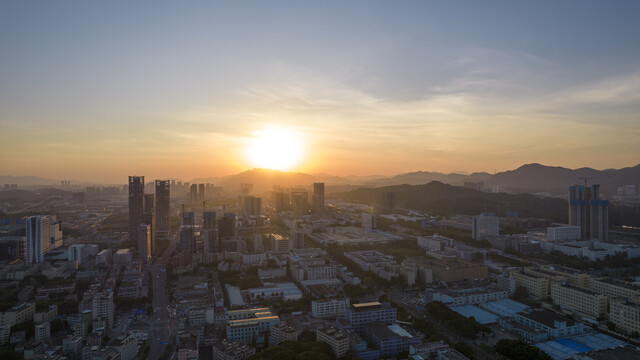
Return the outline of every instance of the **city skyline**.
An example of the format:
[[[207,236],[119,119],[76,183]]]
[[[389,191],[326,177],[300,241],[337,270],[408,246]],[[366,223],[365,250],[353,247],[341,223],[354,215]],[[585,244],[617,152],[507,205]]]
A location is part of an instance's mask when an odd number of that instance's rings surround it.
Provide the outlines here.
[[[120,184],[129,174],[145,174],[149,179],[219,177],[258,167],[337,175],[389,175],[421,170],[443,172],[505,171],[532,162],[565,167],[619,168],[638,165],[640,149],[640,48],[637,43],[639,4],[634,2],[518,4],[500,1],[480,4],[465,2],[398,4],[371,2],[307,4],[290,3],[213,4],[196,2],[187,6],[161,2],[132,4],[38,3],[6,2],[1,6],[0,65],[0,163],[5,174]],[[262,135],[275,129],[284,130],[298,145],[289,145],[271,158],[287,155],[287,149],[300,145],[292,161],[273,163],[255,156],[265,154],[269,143]]]

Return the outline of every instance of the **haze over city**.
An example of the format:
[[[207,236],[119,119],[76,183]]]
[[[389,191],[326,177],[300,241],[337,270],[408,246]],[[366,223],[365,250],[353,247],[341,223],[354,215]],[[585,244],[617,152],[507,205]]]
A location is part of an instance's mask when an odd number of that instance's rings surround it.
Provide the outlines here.
[[[638,6],[637,1],[517,3],[505,1],[483,2],[419,2],[399,4],[379,1],[335,2],[215,3],[125,2],[89,3],[76,1],[35,3],[12,1],[1,4],[0,59],[0,164],[5,175],[33,175],[57,179],[118,183],[130,173],[144,173],[152,177],[191,178],[228,175],[256,167],[340,175],[388,175],[420,170],[445,172],[504,171],[532,162],[565,167],[621,168],[638,164],[640,149],[640,64]],[[283,146],[294,158],[275,163],[261,159],[250,149],[269,144],[260,136],[273,132],[271,146]]]
[[[509,0],[387,1],[148,1],[7,1],[0,1],[0,360],[613,360],[640,359],[640,1],[513,1]]]

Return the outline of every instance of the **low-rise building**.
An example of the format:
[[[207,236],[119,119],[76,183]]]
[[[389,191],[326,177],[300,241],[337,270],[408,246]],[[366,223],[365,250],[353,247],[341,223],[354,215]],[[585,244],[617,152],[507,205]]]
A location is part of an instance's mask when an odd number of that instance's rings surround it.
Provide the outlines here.
[[[327,343],[331,348],[337,358],[343,357],[349,350],[349,339],[348,335],[344,332],[333,327],[325,327],[327,328],[318,329],[316,332],[316,341],[321,342]]]
[[[383,357],[395,356],[401,352],[409,350],[409,346],[420,344],[420,339],[412,335],[402,328],[397,324],[389,325],[378,322],[365,324],[365,337],[367,341],[373,345],[373,347],[380,350],[380,356]]]
[[[326,317],[339,317],[345,315],[346,311],[350,304],[350,300],[347,298],[343,299],[330,299],[316,300],[312,301],[312,316],[321,318]]]
[[[567,309],[575,311],[595,319],[603,318],[607,312],[607,297],[604,295],[595,293],[595,292],[567,284],[553,283],[551,286],[551,299],[557,304]]]
[[[33,321],[37,324],[39,324],[52,321],[58,314],[58,308],[56,304],[54,304],[49,306],[47,310],[40,312],[35,312],[34,314]]]
[[[553,312],[546,310],[533,310],[528,312],[518,313],[512,318],[516,322],[525,325],[537,330],[547,333],[549,337],[559,337],[579,334],[584,332],[584,326],[582,323],[571,320]]]
[[[256,352],[254,348],[248,344],[236,341],[223,340],[218,344],[213,345],[213,360],[241,360],[248,357],[255,355]]]
[[[618,298],[610,300],[610,307],[609,318],[611,322],[615,324],[616,328],[624,331],[630,334],[636,332],[640,333],[640,298]]]
[[[283,342],[288,341],[297,341],[298,335],[298,331],[292,326],[284,323],[280,323],[275,325],[271,328],[271,333],[269,339],[269,346],[276,346]]]
[[[44,322],[46,323],[38,324],[34,325],[34,336],[36,341],[39,342],[46,342],[49,340],[50,334],[50,323],[48,322]]]
[[[6,311],[0,313],[0,326],[11,326],[25,322],[32,321],[35,313],[35,303],[29,302],[31,303],[26,303],[20,304]]]

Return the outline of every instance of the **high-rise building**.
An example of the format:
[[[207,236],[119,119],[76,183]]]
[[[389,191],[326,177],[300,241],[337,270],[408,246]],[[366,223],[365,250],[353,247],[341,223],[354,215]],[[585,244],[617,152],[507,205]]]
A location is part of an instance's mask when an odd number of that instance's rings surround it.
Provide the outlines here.
[[[110,329],[112,328],[114,321],[114,309],[113,292],[107,290],[103,290],[102,292],[93,294],[92,299],[92,312],[93,320],[97,320],[100,319],[105,320],[107,328]]]
[[[46,215],[40,215],[38,216],[33,216],[26,218],[25,222],[26,238],[26,254],[25,258],[27,263],[41,263],[44,259],[44,254],[50,250],[50,245],[51,241],[50,236],[50,216]]]
[[[218,248],[218,243],[216,227],[216,212],[210,211],[204,211],[203,214],[203,218],[204,248],[204,252],[207,253],[217,252]]]
[[[492,236],[499,236],[499,218],[495,216],[487,215],[481,215],[472,217],[472,238],[475,240],[483,240],[488,238]]]
[[[262,199],[258,197],[252,196],[248,196],[244,197],[244,214],[248,216],[260,216],[261,214],[262,203]]]
[[[376,226],[376,219],[374,214],[366,213],[362,213],[362,230],[366,233],[371,233]]]
[[[155,180],[155,232],[160,236],[168,236],[170,232],[170,184],[169,180]],[[175,180],[171,180],[171,184],[175,184]]]
[[[236,235],[236,229],[235,227],[236,217],[234,213],[224,213],[224,216],[218,220],[218,231],[220,239],[232,237]]]
[[[574,185],[569,187],[569,225],[580,227],[580,236],[583,240],[592,238],[604,241],[608,241],[608,201],[599,198],[599,184],[590,186]]]
[[[308,194],[306,190],[302,189],[291,189],[291,206],[294,216],[298,217],[308,215],[308,208],[309,210],[308,201]]]
[[[192,203],[194,203],[198,201],[198,185],[196,184],[192,184],[190,187],[190,199]]]
[[[182,215],[182,225],[189,225],[194,226],[195,224],[195,217],[194,212],[184,212]]]
[[[143,222],[144,212],[144,176],[129,176],[128,186],[129,196],[128,194],[129,214],[129,239],[132,241],[137,241],[136,235],[137,233],[137,227]]]
[[[302,249],[305,247],[304,244],[304,232],[301,230],[292,229],[290,233],[290,237],[292,241],[294,250],[295,249]]]
[[[183,225],[180,229],[180,248],[183,254],[191,254],[195,253],[196,249],[196,244],[195,240],[194,227],[193,225]]]
[[[150,257],[154,248],[155,250],[155,231],[156,227],[155,222],[155,198],[154,194],[144,194],[143,217],[143,224],[148,225],[151,233],[150,241],[151,251],[148,253]],[[145,240],[146,242],[146,235]]]
[[[138,258],[141,264],[147,262],[151,259],[152,249],[152,242],[151,238],[152,236],[151,225],[141,223],[138,227],[137,239],[138,245]]]
[[[274,195],[275,213],[279,213],[290,210],[289,200],[287,194],[283,192],[275,192]]]
[[[198,184],[198,200],[200,201],[204,201],[205,199],[205,184]]]
[[[324,183],[314,183],[313,186],[314,191],[312,201],[312,212],[317,215],[322,215],[324,212],[324,196],[325,194]]]

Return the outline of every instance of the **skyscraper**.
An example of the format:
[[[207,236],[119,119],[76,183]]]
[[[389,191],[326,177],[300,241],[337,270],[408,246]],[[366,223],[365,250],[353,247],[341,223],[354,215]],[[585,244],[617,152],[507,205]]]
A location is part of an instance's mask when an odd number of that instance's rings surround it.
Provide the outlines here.
[[[599,186],[598,184],[590,186],[574,185],[569,187],[569,225],[580,227],[580,237],[583,239],[597,239],[601,241],[608,241],[608,201],[600,199]]]
[[[39,216],[33,216],[26,218],[25,224],[26,232],[26,254],[25,258],[27,263],[39,263],[43,262],[44,254],[50,250],[50,217],[46,215],[41,215]]]
[[[151,236],[152,236],[151,226],[143,223],[138,226],[137,231],[138,257],[140,263],[144,263],[148,262],[151,258],[152,246]]]
[[[198,200],[200,201],[204,201],[205,199],[205,184],[198,184]]]
[[[317,215],[322,215],[324,212],[324,183],[314,183],[313,186],[314,191],[312,199],[312,212]]]
[[[196,248],[194,229],[194,225],[183,225],[180,229],[180,249],[183,254],[192,254],[195,252]]]
[[[308,194],[306,190],[302,189],[291,189],[291,208],[294,214],[294,216],[298,217],[308,215],[308,208],[309,210],[308,201]]]
[[[155,231],[156,227],[155,222],[155,198],[154,194],[144,194],[143,217],[143,224],[147,225],[149,226],[150,234],[151,251],[148,252],[150,257],[155,246]],[[140,234],[140,232],[137,233]]]
[[[128,198],[129,212],[129,239],[132,241],[137,241],[137,227],[143,222],[144,212],[144,176],[129,176],[128,188],[129,194]]]
[[[184,212],[182,215],[182,225],[189,225],[194,226],[195,224],[195,217],[194,212]]]
[[[170,231],[170,184],[169,180],[155,180],[155,231],[158,236],[165,237],[169,235]],[[174,179],[171,183],[175,183]]]
[[[203,212],[203,216],[204,250],[205,253],[209,253],[216,252],[219,248],[217,239],[216,224],[216,212],[208,211]]]
[[[250,216],[257,216],[261,215],[262,202],[261,198],[249,195],[249,196],[244,197],[244,214]]]
[[[196,184],[192,184],[190,187],[190,199],[192,203],[194,203],[198,201],[198,185]]]

